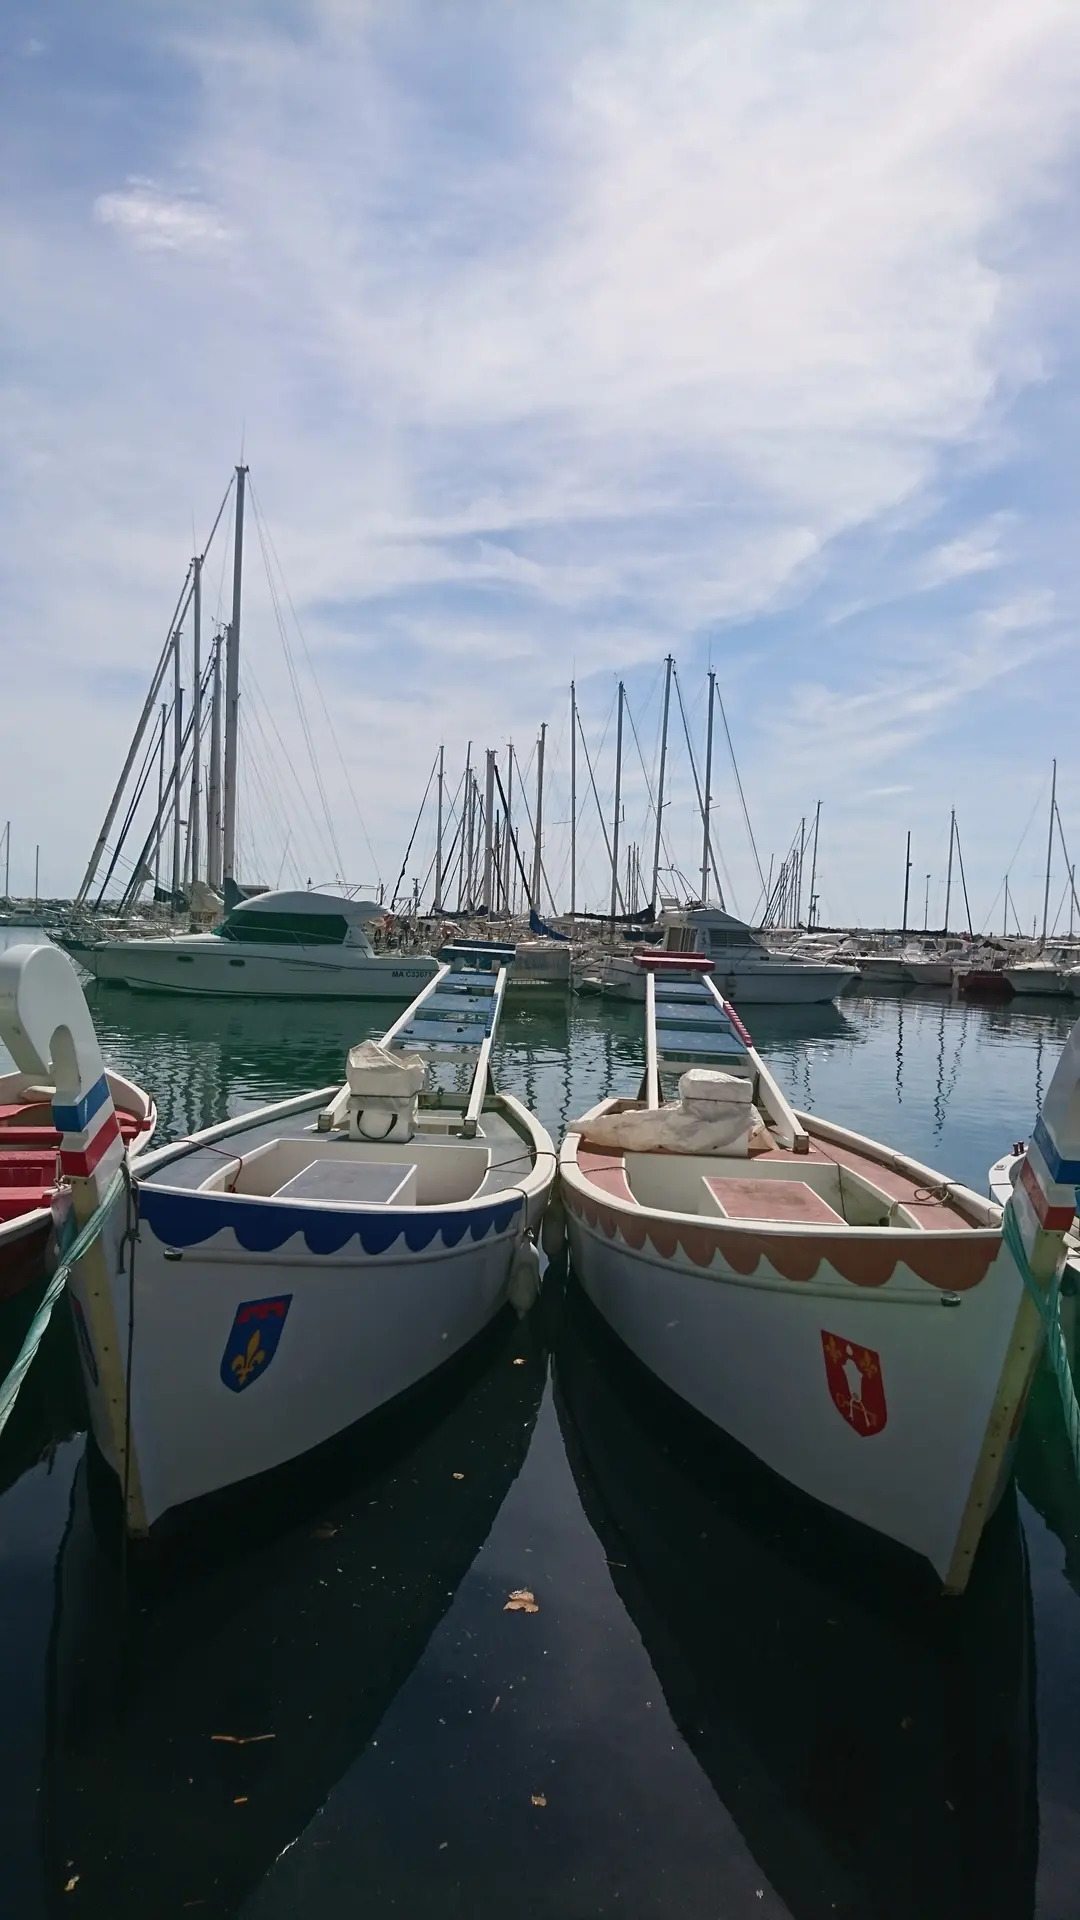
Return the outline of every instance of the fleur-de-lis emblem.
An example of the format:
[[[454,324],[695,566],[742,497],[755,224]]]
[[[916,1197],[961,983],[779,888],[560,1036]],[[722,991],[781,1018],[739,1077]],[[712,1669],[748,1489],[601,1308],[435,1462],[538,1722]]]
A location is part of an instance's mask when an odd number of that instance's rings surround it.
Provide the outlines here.
[[[281,1295],[266,1299],[242,1302],[237,1308],[220,1365],[220,1380],[231,1392],[239,1394],[267,1373],[275,1357],[291,1302],[292,1295]]]
[[[239,1386],[245,1386],[257,1368],[265,1363],[266,1355],[260,1343],[260,1335],[257,1329],[249,1339],[246,1350],[243,1354],[237,1354],[231,1361],[232,1370],[237,1376]]]

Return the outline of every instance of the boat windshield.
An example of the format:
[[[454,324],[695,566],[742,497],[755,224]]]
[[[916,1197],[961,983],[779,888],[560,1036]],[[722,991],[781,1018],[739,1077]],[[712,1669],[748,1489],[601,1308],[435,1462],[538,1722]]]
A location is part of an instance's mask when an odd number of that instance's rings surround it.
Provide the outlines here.
[[[344,944],[351,925],[344,915],[328,913],[294,913],[240,908],[231,913],[216,931],[219,938],[236,942],[296,946],[338,946]]]
[[[713,928],[709,932],[709,942],[713,950],[735,947],[757,947],[761,944],[755,939],[749,928],[733,926]]]

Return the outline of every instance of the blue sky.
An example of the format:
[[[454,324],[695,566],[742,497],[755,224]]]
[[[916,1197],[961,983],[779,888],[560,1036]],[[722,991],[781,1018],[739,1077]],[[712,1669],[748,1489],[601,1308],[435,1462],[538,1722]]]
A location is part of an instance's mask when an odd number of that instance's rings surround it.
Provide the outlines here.
[[[13,818],[13,889],[29,888],[36,841],[47,892],[76,885],[194,543],[202,541],[241,445],[363,814],[365,838],[317,697],[309,694],[312,734],[348,877],[393,879],[439,741],[457,778],[467,743],[523,749],[550,722],[551,878],[565,871],[567,684],[575,673],[605,804],[612,788],[610,709],[621,673],[651,773],[663,655],[674,653],[699,743],[705,670],[717,668],[763,863],[822,799],[821,894],[825,919],[897,919],[908,827],[919,902],[927,870],[940,918],[950,807],[958,810],[975,925],[985,922],[1007,866],[1024,920],[1040,910],[1049,762],[1056,753],[1065,832],[1080,850],[1076,709],[1080,12],[1070,0],[905,0],[522,4],[115,4],[13,4],[0,26],[0,235],[4,266],[0,423],[0,819]],[[244,631],[252,678],[248,757],[294,762],[298,786],[313,787],[253,528]],[[249,877],[331,876],[297,802],[291,851],[265,763],[243,792]],[[737,905],[751,912],[759,885],[728,768],[718,769],[716,827]],[[701,856],[682,750],[666,829],[673,864],[691,873]],[[582,818],[582,898],[606,897],[596,812]],[[630,761],[625,838],[651,839],[645,778]],[[261,700],[283,743],[260,746],[254,715]]]

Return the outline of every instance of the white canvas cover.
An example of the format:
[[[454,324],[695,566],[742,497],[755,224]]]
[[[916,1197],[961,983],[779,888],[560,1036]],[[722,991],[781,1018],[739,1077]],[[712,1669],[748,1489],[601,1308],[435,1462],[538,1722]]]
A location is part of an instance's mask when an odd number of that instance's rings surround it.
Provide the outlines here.
[[[386,1096],[409,1098],[417,1094],[423,1085],[425,1074],[425,1062],[416,1055],[392,1051],[375,1040],[369,1039],[353,1047],[349,1052],[347,1064],[347,1082],[352,1095],[371,1101]]]
[[[653,1110],[637,1108],[570,1123],[570,1130],[583,1134],[593,1145],[626,1151],[665,1151],[699,1155],[720,1154],[735,1156],[746,1155],[752,1131],[762,1125],[752,1104],[753,1089],[750,1080],[713,1070],[689,1069],[679,1080],[680,1099]]]

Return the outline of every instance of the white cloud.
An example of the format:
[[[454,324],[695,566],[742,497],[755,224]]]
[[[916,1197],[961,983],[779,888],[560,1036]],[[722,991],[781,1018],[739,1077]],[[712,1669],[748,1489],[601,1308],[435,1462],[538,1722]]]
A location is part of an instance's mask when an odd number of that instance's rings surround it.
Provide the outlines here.
[[[318,5],[292,38],[256,7],[200,38],[173,33],[178,91],[154,141],[118,130],[108,172],[88,167],[82,202],[123,246],[69,223],[67,174],[45,206],[6,205],[17,384],[9,393],[12,558],[4,584],[11,645],[50,669],[149,665],[193,536],[245,431],[255,482],[343,727],[362,747],[356,778],[391,855],[436,743],[518,735],[552,712],[573,670],[605,706],[612,672],[676,654],[721,659],[766,834],[823,782],[856,794],[892,752],[917,753],[1054,639],[1067,613],[1026,560],[1019,513],[949,511],[958,463],[975,448],[987,471],[1008,454],[1000,424],[1017,390],[1054,372],[1038,226],[1074,191],[1066,175],[1080,100],[1080,14],[1069,0],[810,5],[507,9],[480,5],[468,21],[416,0],[395,10]],[[250,541],[248,642],[273,693],[273,624]],[[102,796],[131,716],[103,701],[96,747]],[[847,577],[849,544],[873,530],[881,539],[872,579]],[[815,591],[829,600],[806,631],[753,624],[795,616]],[[947,583],[993,599],[953,611],[924,592]],[[891,616],[886,659],[867,610],[907,599]],[[4,751],[32,783],[23,723]],[[62,771],[39,806],[70,818]],[[898,527],[909,543],[901,564],[888,551]],[[874,875],[873,835],[855,863]]]
[[[941,544],[930,552],[917,570],[917,584],[929,589],[1000,567],[1005,559],[1005,536],[1015,523],[1016,515],[999,513],[966,533]]]
[[[149,181],[133,180],[123,190],[98,195],[93,204],[93,218],[101,224],[115,228],[138,248],[177,251],[218,246],[229,238],[229,231],[222,221],[218,210],[208,203],[194,198],[165,195]]]

